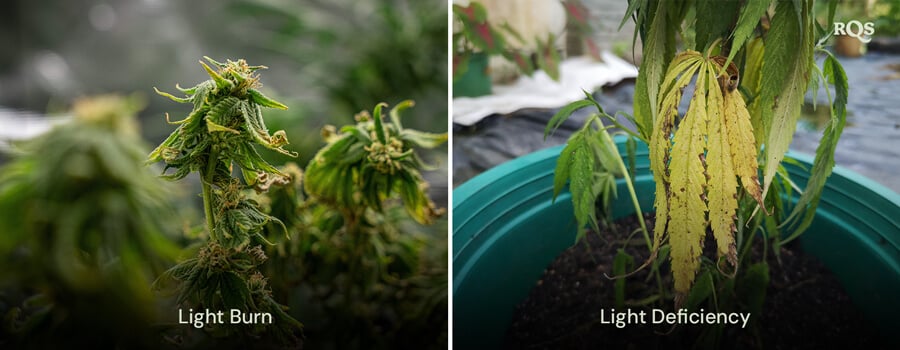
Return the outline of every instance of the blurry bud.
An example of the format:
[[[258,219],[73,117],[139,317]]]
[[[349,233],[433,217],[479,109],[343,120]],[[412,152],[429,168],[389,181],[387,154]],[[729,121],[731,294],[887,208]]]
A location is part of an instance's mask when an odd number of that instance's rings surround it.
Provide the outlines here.
[[[128,97],[116,95],[102,95],[91,97],[80,98],[74,102],[72,109],[75,118],[79,121],[107,128],[113,132],[132,137],[139,137],[139,129],[136,120],[136,113],[146,106],[146,100],[141,96],[136,94]]]
[[[335,126],[333,125],[325,125],[321,130],[321,135],[323,139],[327,142],[335,135],[337,134],[337,130]]]
[[[355,121],[360,122],[366,122],[372,120],[371,116],[369,112],[365,110],[363,110],[355,115],[354,117]]]

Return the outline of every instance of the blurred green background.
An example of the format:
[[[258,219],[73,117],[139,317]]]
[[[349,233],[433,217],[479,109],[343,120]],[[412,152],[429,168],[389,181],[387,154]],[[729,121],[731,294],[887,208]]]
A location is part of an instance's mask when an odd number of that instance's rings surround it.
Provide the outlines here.
[[[142,133],[151,143],[159,141],[171,130],[162,117],[165,111],[175,116],[189,112],[188,106],[178,106],[152,92],[153,86],[172,92],[176,83],[189,86],[206,78],[197,61],[205,55],[219,60],[245,58],[249,63],[271,67],[263,75],[264,91],[291,107],[284,113],[268,113],[272,129],[285,128],[294,150],[300,152],[302,165],[322,143],[313,136],[325,124],[351,123],[353,114],[383,101],[391,105],[408,98],[418,102],[405,123],[412,128],[434,131],[446,131],[447,102],[446,1],[381,0],[375,1],[204,0],[188,1],[142,0],[99,1],[95,0],[6,0],[0,19],[0,107],[29,111],[54,113],[66,110],[75,97],[111,92],[147,94],[149,106],[140,113]]]

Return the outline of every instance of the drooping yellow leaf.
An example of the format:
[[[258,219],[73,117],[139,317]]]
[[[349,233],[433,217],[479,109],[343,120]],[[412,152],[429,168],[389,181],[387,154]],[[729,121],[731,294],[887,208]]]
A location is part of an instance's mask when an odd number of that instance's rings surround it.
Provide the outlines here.
[[[704,62],[700,68],[700,73],[697,78],[696,89],[687,112],[674,135],[674,143],[671,153],[672,159],[669,167],[670,177],[669,221],[668,230],[671,251],[672,267],[674,278],[677,304],[689,292],[700,263],[699,257],[702,252],[702,242],[705,235],[707,224],[706,219],[707,205],[705,195],[706,180],[705,169],[705,155],[708,118],[707,102],[709,79],[706,71],[712,68],[709,63]]]
[[[709,176],[708,194],[709,219],[711,228],[717,244],[719,257],[725,256],[729,263],[734,267],[738,266],[734,235],[735,227],[734,228],[735,215],[738,205],[736,197],[738,185],[734,168],[731,146],[732,140],[728,139],[730,125],[726,123],[728,110],[724,108],[723,94],[718,85],[709,88],[709,98],[707,102],[709,113],[709,131],[707,161],[707,172]],[[715,79],[714,73],[710,70],[708,78],[711,80]]]
[[[667,180],[666,169],[671,143],[670,139],[677,114],[677,109],[682,97],[682,89],[689,84],[693,76],[702,63],[702,58],[698,52],[689,50],[678,54],[670,65],[664,79],[665,83],[663,87],[658,109],[660,113],[654,123],[653,133],[651,139],[650,155],[651,159],[651,169],[658,178]]]
[[[724,97],[725,120],[735,174],[741,178],[741,184],[746,190],[757,202],[761,208],[765,210],[762,198],[762,191],[760,187],[758,175],[757,150],[749,114],[742,96],[738,90],[726,91]]]
[[[653,250],[651,253],[651,260],[655,259],[659,247],[661,246],[666,235],[666,227],[669,215],[668,210],[668,190],[666,185],[662,181],[656,180],[656,196],[654,202],[654,206],[656,209],[656,219],[653,230],[654,239]]]
[[[677,56],[669,66],[658,101],[659,113],[650,142],[651,168],[656,178],[656,199],[657,219],[654,234],[654,248],[659,247],[664,239],[668,236],[676,296],[676,307],[680,306],[690,291],[700,264],[700,257],[708,225],[710,226],[717,242],[719,256],[724,257],[734,267],[738,266],[734,234],[738,202],[737,197],[739,181],[754,198],[761,199],[761,192],[758,177],[757,150],[750,119],[743,97],[738,91],[740,81],[738,69],[733,63],[722,69],[726,57],[719,56],[707,58],[696,52],[688,51]],[[696,73],[695,89],[686,114],[676,126],[678,105],[682,97],[681,90],[693,80]]]
[[[654,249],[652,253],[655,258],[656,249],[661,246],[665,233],[668,219],[669,173],[667,169],[671,144],[670,138],[672,133],[679,103],[682,97],[682,89],[689,84],[693,76],[702,63],[702,57],[698,52],[689,50],[678,54],[670,64],[666,74],[659,104],[659,115],[655,121],[650,146],[651,169],[656,177],[656,196],[654,205],[656,209],[656,220],[654,230]]]

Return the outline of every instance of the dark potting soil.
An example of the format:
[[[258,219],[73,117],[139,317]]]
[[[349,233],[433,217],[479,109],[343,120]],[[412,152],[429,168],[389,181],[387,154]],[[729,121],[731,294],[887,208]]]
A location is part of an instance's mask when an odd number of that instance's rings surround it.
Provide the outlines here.
[[[505,349],[675,349],[692,348],[700,344],[708,344],[703,337],[710,336],[709,325],[680,325],[669,333],[673,326],[666,324],[652,324],[652,306],[631,308],[646,311],[645,324],[630,324],[621,328],[601,321],[601,309],[609,323],[614,305],[614,281],[605,277],[604,273],[612,275],[613,260],[625,237],[639,228],[636,217],[632,216],[618,221],[598,234],[589,232],[582,241],[563,252],[546,269],[526,299],[518,305],[504,342]],[[753,349],[885,349],[876,329],[853,304],[835,276],[815,257],[803,253],[799,246],[792,243],[781,249],[780,263],[771,250],[767,254],[770,278],[761,314],[752,316],[747,328],[742,329],[741,324],[725,326],[718,344],[710,348]],[[651,268],[645,268],[626,279],[626,303],[648,297],[658,290],[655,278],[647,279]],[[633,257],[637,267],[647,259],[648,252],[641,234],[633,236],[625,250]],[[764,251],[763,239],[756,239],[751,252],[754,261],[760,261]],[[661,266],[664,287],[670,288],[672,284],[668,262]],[[715,257],[714,241],[710,235],[705,241],[704,256]],[[667,312],[675,311],[670,298],[661,309]],[[647,227],[653,228],[653,214],[647,214]]]

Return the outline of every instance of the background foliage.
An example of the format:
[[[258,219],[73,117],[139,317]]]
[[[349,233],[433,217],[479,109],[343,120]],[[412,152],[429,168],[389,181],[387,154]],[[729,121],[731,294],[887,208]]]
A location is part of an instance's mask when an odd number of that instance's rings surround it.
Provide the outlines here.
[[[4,316],[0,328],[0,346],[41,349],[63,346],[112,347],[126,344],[145,346],[154,342],[150,327],[162,313],[150,288],[151,282],[174,261],[178,253],[177,239],[180,222],[173,203],[174,191],[142,165],[147,149],[136,137],[134,114],[143,105],[139,100],[105,96],[76,102],[74,112],[77,119],[21,146],[23,154],[0,170],[0,260],[4,267],[0,273],[0,312]],[[86,332],[99,326],[107,332]]]

